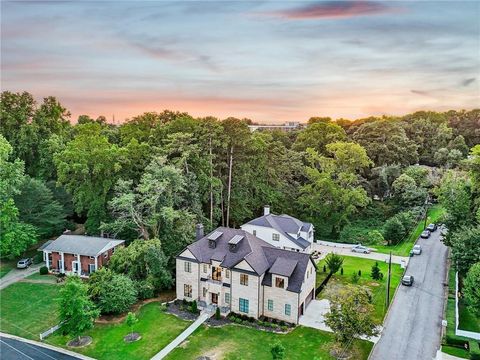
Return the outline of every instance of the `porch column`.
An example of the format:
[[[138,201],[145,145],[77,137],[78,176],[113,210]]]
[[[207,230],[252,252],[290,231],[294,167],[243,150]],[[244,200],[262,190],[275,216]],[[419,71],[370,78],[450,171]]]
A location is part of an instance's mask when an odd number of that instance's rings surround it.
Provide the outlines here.
[[[80,256],[81,255],[77,254],[77,258],[78,268],[77,272],[80,277],[81,275],[81,265]]]
[[[61,267],[60,271],[61,273],[65,273],[64,255],[64,253],[62,252],[60,253],[61,257]]]
[[[50,270],[49,257],[49,253],[44,251],[44,259],[46,263],[46,266],[48,270],[49,272]]]
[[[99,270],[98,269],[98,258],[99,257],[95,256],[95,271]]]

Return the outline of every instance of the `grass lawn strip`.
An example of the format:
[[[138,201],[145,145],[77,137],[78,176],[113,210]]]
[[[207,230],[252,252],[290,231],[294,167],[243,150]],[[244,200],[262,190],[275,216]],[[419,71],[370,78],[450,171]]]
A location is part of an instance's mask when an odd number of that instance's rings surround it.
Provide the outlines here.
[[[470,359],[469,351],[465,350],[466,349],[451,346],[445,345],[443,345],[441,349],[443,353],[444,353],[461,358],[468,359]]]
[[[271,360],[272,356],[270,350],[273,343],[279,340],[286,349],[285,359],[294,360],[314,359],[331,360],[335,359],[329,353],[334,340],[333,334],[314,329],[299,326],[288,334],[277,334],[253,329],[234,324],[217,328],[202,326],[193,333],[184,344],[178,347],[165,358],[169,360],[195,359],[201,356],[208,356],[215,359],[232,360],[246,359],[265,360]],[[352,359],[362,360],[367,359],[373,345],[368,341],[354,341]]]
[[[152,302],[141,307],[137,315],[139,320],[132,330],[139,333],[142,338],[138,341],[130,343],[126,343],[123,338],[130,333],[130,329],[123,323],[113,324],[96,324],[94,328],[83,335],[91,336],[93,340],[92,344],[84,348],[73,349],[74,351],[101,360],[113,359],[128,360],[132,359],[145,360],[149,359],[172,341],[184,330],[191,324],[191,322],[180,319],[173,315],[165,313],[161,308],[159,302]],[[62,335],[60,331],[47,338],[49,344],[66,348],[66,344],[71,338]]]
[[[1,261],[0,264],[0,278],[2,278],[4,276],[11,270],[15,267],[15,263],[12,261]]]
[[[382,253],[386,253],[388,254],[391,250],[393,255],[404,256],[409,256],[409,253],[413,246],[415,242],[418,238],[424,229],[424,218],[418,222],[418,223],[414,230],[410,234],[407,239],[399,244],[394,246],[384,245],[376,245],[372,246],[377,252]],[[427,224],[432,223],[437,223],[445,211],[440,205],[434,205],[428,209]]]
[[[39,334],[53,326],[58,324],[58,320],[57,316],[58,312],[59,293],[60,287],[52,284],[17,282],[0,291],[1,302],[0,315],[0,331],[35,340],[39,340]]]
[[[357,285],[369,287],[373,295],[373,303],[375,310],[374,318],[378,323],[382,323],[385,312],[385,305],[388,269],[388,263],[357,257],[341,256],[344,260],[343,267],[345,274],[341,275],[340,271],[333,275],[326,286],[317,298],[322,299],[328,298],[328,292],[335,287],[340,287],[348,284],[352,284],[352,275],[360,270],[362,275]],[[390,296],[392,300],[396,288],[400,282],[403,270],[399,264],[392,264],[391,271]],[[384,276],[382,280],[373,280],[371,277],[371,268],[376,262]],[[325,260],[322,260],[318,265],[317,287],[324,277],[323,268]],[[321,279],[318,281],[319,276]]]

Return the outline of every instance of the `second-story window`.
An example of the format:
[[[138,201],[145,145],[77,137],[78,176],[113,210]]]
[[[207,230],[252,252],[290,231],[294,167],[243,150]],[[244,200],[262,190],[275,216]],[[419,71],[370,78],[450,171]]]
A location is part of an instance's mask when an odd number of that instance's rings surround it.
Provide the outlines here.
[[[207,264],[203,264],[203,272],[206,273],[207,273],[208,269],[207,271]]]
[[[190,273],[191,273],[191,262],[185,261],[184,264],[184,271]]]
[[[284,282],[285,282],[283,278],[276,277],[275,282],[275,286],[278,288],[284,288]]]
[[[212,267],[212,279],[214,280],[221,281],[221,268],[219,267]]]
[[[279,241],[280,239],[280,238],[279,234],[274,233],[273,235],[272,233],[272,240],[275,241]]]
[[[226,278],[229,279],[230,277],[230,270],[226,269],[225,274]]]
[[[246,286],[248,286],[248,275],[244,274],[240,274],[240,284]]]

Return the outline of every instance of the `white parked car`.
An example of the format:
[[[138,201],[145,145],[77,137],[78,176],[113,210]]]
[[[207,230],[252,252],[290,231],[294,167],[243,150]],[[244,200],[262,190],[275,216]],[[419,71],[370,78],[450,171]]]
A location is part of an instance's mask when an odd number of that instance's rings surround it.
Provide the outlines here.
[[[420,245],[415,245],[413,248],[413,254],[418,255],[420,255],[422,251],[422,249]]]
[[[362,245],[358,244],[354,246],[353,246],[351,251],[354,252],[368,254],[370,253],[370,249]]]

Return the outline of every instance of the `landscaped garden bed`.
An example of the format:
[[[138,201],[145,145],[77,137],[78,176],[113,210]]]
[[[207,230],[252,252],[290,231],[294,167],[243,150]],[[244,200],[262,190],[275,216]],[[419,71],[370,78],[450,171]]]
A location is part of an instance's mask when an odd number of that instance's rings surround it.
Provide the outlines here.
[[[317,295],[317,299],[329,299],[333,291],[337,290],[348,284],[363,286],[369,289],[372,295],[372,300],[375,310],[374,319],[382,324],[386,311],[385,304],[387,284],[388,268],[388,263],[357,257],[342,256],[343,260],[342,268],[330,278],[324,289]],[[392,264],[391,268],[390,299],[392,299],[395,291],[400,282],[403,270],[399,264]],[[328,269],[325,265],[325,259],[318,264],[317,281],[317,288],[328,275]],[[384,278],[375,280],[371,278],[372,267],[377,264]]]
[[[165,304],[166,308],[166,312],[176,316],[184,320],[195,320],[198,316],[200,312],[197,307],[197,303],[193,301],[191,302],[184,300],[178,300],[178,299],[170,303]]]
[[[90,336],[93,340],[91,344],[85,347],[75,349],[76,352],[101,360],[105,359],[132,360],[145,360],[149,359],[172,341],[184,330],[192,323],[165,312],[165,307],[158,302],[153,302],[145,305],[140,308],[137,315],[139,321],[133,326],[133,331],[125,322],[108,324],[96,324],[92,330],[86,332],[83,336]],[[47,338],[47,342],[56,346],[67,348],[66,343],[72,339],[62,335],[60,330]],[[133,332],[141,334],[141,338],[138,341],[128,342],[123,339]]]

